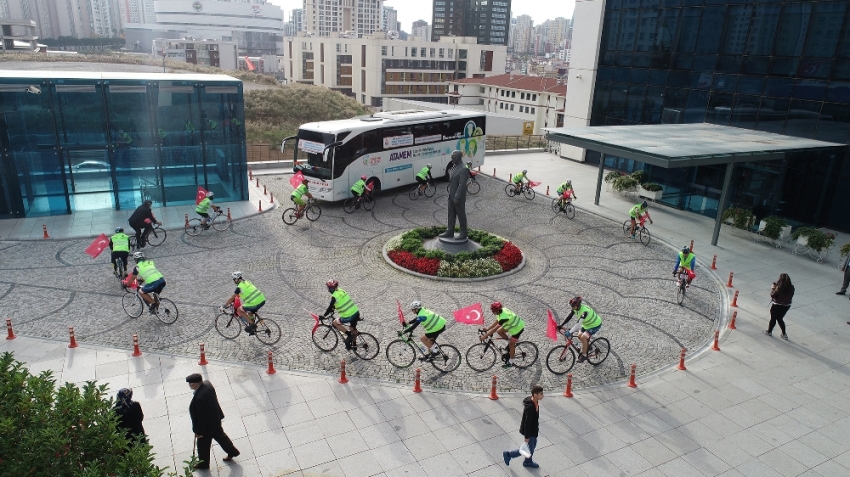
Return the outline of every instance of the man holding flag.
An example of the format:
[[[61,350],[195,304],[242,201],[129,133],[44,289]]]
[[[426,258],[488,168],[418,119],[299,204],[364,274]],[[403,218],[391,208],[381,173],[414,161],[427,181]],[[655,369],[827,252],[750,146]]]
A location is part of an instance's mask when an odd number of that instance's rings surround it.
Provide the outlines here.
[[[602,321],[601,317],[590,307],[584,304],[581,296],[575,296],[569,303],[572,310],[563,322],[558,327],[558,331],[563,331],[564,326],[571,320],[574,315],[578,314],[579,320],[570,331],[570,333],[575,333],[582,329],[578,336],[582,344],[581,354],[578,358],[578,362],[583,362],[587,360],[587,353],[589,340],[592,335],[599,331],[601,327]]]
[[[417,315],[410,326],[400,332],[399,336],[406,333],[411,332],[421,323],[424,329],[425,333],[419,340],[430,350],[430,355],[420,358],[421,361],[429,361],[434,359],[438,354],[439,348],[436,342],[437,337],[446,330],[446,319],[430,310],[423,308],[420,301],[413,301],[410,305],[410,309]],[[401,322],[402,326],[408,326],[403,320]]]
[[[109,246],[112,251],[111,254],[111,261],[114,273],[117,275],[117,260],[121,260],[123,264],[123,276],[117,277],[123,280],[126,275],[129,253],[129,236],[124,233],[124,229],[120,227],[115,229],[115,233],[109,240]]]
[[[518,340],[524,329],[525,323],[517,314],[502,306],[501,302],[495,302],[491,304],[491,312],[497,317],[495,322],[491,326],[487,328],[485,333],[479,336],[480,341],[484,341],[496,332],[504,339],[509,340],[509,358],[502,367],[509,368],[514,365],[513,360],[515,353],[515,347]]]
[[[208,211],[210,207],[216,212],[220,212],[220,208],[211,203],[214,198],[214,192],[206,192],[204,197],[197,205],[195,210],[198,215],[202,217],[201,222],[205,230],[209,228],[208,222],[209,218]]]

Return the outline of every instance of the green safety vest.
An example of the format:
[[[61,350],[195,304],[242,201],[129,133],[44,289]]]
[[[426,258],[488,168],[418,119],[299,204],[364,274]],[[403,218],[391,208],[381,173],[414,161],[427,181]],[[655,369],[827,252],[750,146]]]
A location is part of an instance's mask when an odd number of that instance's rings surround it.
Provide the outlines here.
[[[503,308],[502,313],[498,315],[497,321],[505,332],[510,335],[515,335],[522,331],[524,328],[525,323],[518,315],[506,308]]]
[[[129,236],[122,232],[114,234],[111,238],[112,244],[113,245],[112,250],[116,252],[129,252]]]
[[[204,214],[208,212],[211,203],[211,199],[209,197],[205,197],[196,207],[195,211],[200,214]]]
[[[416,176],[417,177],[426,180],[430,171],[431,170],[427,167],[423,167],[420,171]]]
[[[359,311],[357,307],[349,295],[344,290],[337,288],[338,289],[331,294],[335,299],[334,306],[340,318],[347,318],[352,316]]]
[[[424,317],[426,320],[421,323],[426,333],[433,333],[445,327],[446,319],[430,310],[423,308],[418,313],[418,317]]]
[[[572,185],[567,185],[567,183],[564,183],[558,187],[557,191],[559,194],[563,194],[564,192],[568,190],[572,190]]]
[[[680,266],[688,270],[693,270],[692,265],[694,259],[695,261],[695,256],[693,253],[689,253],[687,263],[681,250],[678,255]]]
[[[145,260],[137,264],[138,274],[141,279],[146,283],[151,283],[164,277],[156,268],[152,260]]]
[[[308,192],[308,187],[304,184],[302,184],[296,188],[291,195],[291,197],[293,197],[297,199],[301,199],[301,198],[304,194]]]
[[[513,182],[516,183],[523,181],[521,180],[525,178],[525,174],[521,173],[517,173],[513,178]]]
[[[240,292],[240,299],[243,306],[255,306],[265,301],[265,296],[257,287],[247,280],[242,280],[238,285]]]
[[[351,187],[351,191],[352,191],[358,194],[362,194],[364,191],[366,186],[365,181],[361,180],[359,180]]]
[[[585,304],[582,304],[576,313],[580,318],[586,311],[587,315],[582,321],[582,328],[585,330],[593,328],[600,326],[602,322],[601,318],[595,311]]]
[[[631,208],[629,213],[630,217],[634,218],[638,218],[642,213],[643,208],[642,210],[641,204],[636,204],[635,206]]]

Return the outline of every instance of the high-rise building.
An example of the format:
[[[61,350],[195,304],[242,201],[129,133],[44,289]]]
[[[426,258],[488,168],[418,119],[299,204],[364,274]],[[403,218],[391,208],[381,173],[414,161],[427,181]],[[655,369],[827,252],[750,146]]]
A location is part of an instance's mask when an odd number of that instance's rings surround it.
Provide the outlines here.
[[[0,18],[6,18],[23,19],[35,21],[36,25],[36,33],[39,38],[57,38],[59,35],[59,16],[57,10],[57,2],[49,0],[0,0]]]
[[[521,54],[531,53],[532,46],[533,24],[532,18],[528,15],[521,15],[516,18],[516,23],[514,29],[514,35],[513,52]]]
[[[543,23],[546,25],[546,40],[548,52],[553,52],[562,47],[562,43],[568,36],[570,22],[565,18],[559,17],[552,20],[547,20]]]
[[[427,21],[422,20],[418,20],[412,23],[412,32],[411,34],[414,39],[420,41],[431,41],[431,28]]]
[[[304,31],[304,9],[292,9],[290,16],[290,22],[292,23],[292,27],[294,31],[293,35],[300,31]]]
[[[402,30],[397,26],[398,21],[397,18],[397,12],[394,7],[388,6],[383,6],[382,11],[382,26],[381,30],[386,32],[393,31],[398,31]]]
[[[476,37],[479,44],[498,45],[507,45],[510,16],[511,0],[433,0],[432,35],[432,41],[438,41],[441,36],[455,36]]]
[[[330,32],[353,32],[359,37],[370,35],[376,31],[381,31],[383,22],[383,0],[303,0],[304,22],[303,31],[311,32],[317,36],[324,37],[330,36]]]

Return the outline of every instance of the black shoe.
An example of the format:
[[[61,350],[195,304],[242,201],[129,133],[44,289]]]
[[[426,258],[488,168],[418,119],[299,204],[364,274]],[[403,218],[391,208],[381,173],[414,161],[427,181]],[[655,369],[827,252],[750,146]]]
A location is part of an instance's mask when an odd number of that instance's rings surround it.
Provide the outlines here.
[[[586,355],[582,355],[580,354],[577,361],[580,363],[583,362],[587,361],[587,357]]]
[[[844,295],[847,293],[844,291],[840,291],[835,293],[837,294],[835,295]]]
[[[193,466],[193,469],[198,470],[206,470],[210,469],[210,466],[208,464],[204,464],[198,463]]]
[[[226,457],[222,459],[223,461],[228,462],[232,461],[233,458],[237,457],[242,454],[237,450],[236,452],[232,454],[228,454]]]
[[[245,327],[245,331],[251,336],[255,335],[256,333],[257,328],[256,325],[249,325]]]

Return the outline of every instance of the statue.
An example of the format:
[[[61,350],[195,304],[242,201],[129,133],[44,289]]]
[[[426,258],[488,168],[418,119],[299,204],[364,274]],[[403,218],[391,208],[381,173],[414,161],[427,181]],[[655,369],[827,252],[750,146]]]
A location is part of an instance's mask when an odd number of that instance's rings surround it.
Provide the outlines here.
[[[465,210],[466,195],[467,191],[466,185],[470,176],[469,169],[464,166],[462,162],[462,152],[456,149],[451,155],[451,159],[454,166],[452,169],[449,184],[448,207],[448,229],[440,237],[441,241],[453,243],[463,243],[467,242],[467,222]],[[460,232],[456,237],[454,232],[456,222],[459,222]]]

